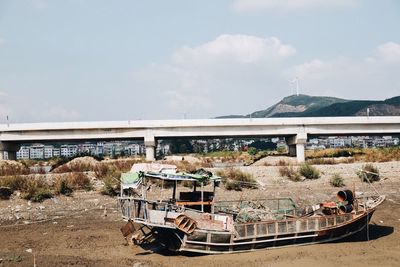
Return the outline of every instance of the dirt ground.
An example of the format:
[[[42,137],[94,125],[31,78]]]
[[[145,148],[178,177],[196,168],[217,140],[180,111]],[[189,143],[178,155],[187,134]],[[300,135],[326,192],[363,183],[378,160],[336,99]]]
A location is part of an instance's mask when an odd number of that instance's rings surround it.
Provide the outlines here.
[[[172,254],[162,250],[148,251],[126,244],[119,229],[124,223],[121,219],[114,199],[92,192],[78,192],[72,197],[62,197],[37,204],[18,199],[0,202],[0,246],[0,266],[34,266],[34,257],[37,266],[162,266],[314,266],[400,266],[400,177],[398,177],[400,166],[398,162],[378,164],[385,178],[380,182],[375,184],[376,189],[387,196],[386,202],[375,212],[369,227],[371,240],[367,241],[365,233],[339,242],[251,252],[225,255],[209,255],[205,256]],[[245,171],[252,172],[265,186],[258,190],[248,190],[232,193],[237,198],[250,195],[255,196],[290,196],[300,203],[313,202],[328,197],[337,190],[329,185],[327,181],[330,172],[344,172],[353,166],[336,165],[328,166],[318,166],[324,174],[320,180],[294,183],[279,179],[273,180],[267,177],[275,176],[278,167],[246,167]],[[364,188],[350,172],[347,176],[343,174],[347,185],[354,184],[359,191]],[[218,189],[223,198],[227,198],[231,193]],[[14,214],[19,214],[17,220]]]

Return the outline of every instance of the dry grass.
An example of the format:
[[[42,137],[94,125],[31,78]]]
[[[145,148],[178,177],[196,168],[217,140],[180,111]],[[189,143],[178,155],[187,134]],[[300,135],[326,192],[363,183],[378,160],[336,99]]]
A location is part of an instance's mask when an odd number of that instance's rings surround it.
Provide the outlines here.
[[[242,152],[234,151],[223,150],[221,151],[216,151],[207,153],[202,156],[213,158],[221,158],[234,159],[239,158],[242,154]]]
[[[72,186],[70,181],[66,178],[65,177],[61,177],[57,179],[54,184],[54,188],[55,194],[59,195],[60,194],[68,196],[71,196],[74,190],[73,186]]]
[[[306,151],[307,162],[311,164],[333,164],[342,163],[365,162],[377,162],[400,161],[400,147],[392,147],[390,148],[368,148],[364,149],[358,148],[351,148],[329,149],[311,151],[311,150]]]
[[[17,190],[21,192],[21,196],[22,198],[34,201],[39,202],[47,198],[52,198],[52,193],[49,186],[43,177],[27,176],[13,175],[15,176],[9,176],[0,178],[0,186],[2,186],[10,188],[12,192],[17,191]]]
[[[339,148],[335,149],[331,148],[330,149],[316,150],[307,150],[306,153],[306,157],[310,159],[315,158],[328,158],[347,157],[351,157],[359,154],[363,154],[363,150],[358,148]]]
[[[27,176],[14,175],[16,176],[1,177],[0,182],[1,186],[4,186],[10,188],[12,192],[17,191],[17,190],[21,192],[21,197],[25,199],[31,200],[37,202],[39,202],[47,198],[51,198],[52,194],[49,186],[43,177]]]
[[[301,175],[307,179],[316,179],[320,178],[320,174],[319,170],[312,166],[306,163],[304,163],[300,165],[299,170],[300,175]]]
[[[300,175],[297,169],[296,171],[293,166],[281,166],[279,169],[279,174],[283,177],[285,177],[293,181],[297,182],[302,180]]]
[[[27,180],[26,187],[22,192],[21,196],[25,199],[34,201],[35,202],[40,202],[44,200],[45,199],[51,198],[53,195],[48,184],[42,179],[38,178],[39,179],[31,179]]]
[[[249,188],[254,189],[258,187],[257,182],[251,174],[244,172],[239,169],[233,168],[229,168],[227,169],[221,170],[217,172],[217,176],[218,175],[222,177],[222,181],[225,186],[226,189],[229,190],[241,191],[243,187],[244,188]]]
[[[89,178],[85,173],[79,172],[81,173],[70,173],[67,178],[70,183],[70,184],[75,190],[79,190],[79,189],[88,191],[93,189],[93,187]]]
[[[29,174],[29,168],[23,164],[16,162],[4,161],[0,161],[0,176],[5,176],[20,175],[24,175]]]
[[[344,182],[343,178],[338,173],[334,173],[331,178],[330,180],[330,184],[335,187],[343,187],[345,185]]]
[[[11,189],[13,191],[19,190],[23,190],[27,187],[27,183],[28,179],[27,176],[15,175],[11,175],[13,176],[5,176],[0,178],[0,186],[7,187]]]
[[[246,165],[250,165],[256,161],[266,156],[268,152],[262,151],[255,153],[257,154],[251,155],[247,152],[237,151],[230,151],[224,150],[222,151],[217,151],[204,154],[199,154],[198,158],[203,161],[204,158],[207,159],[206,162],[209,166],[211,165],[212,167],[212,162],[216,161],[217,160],[223,163],[243,163]],[[202,166],[205,167],[209,167],[207,166]]]
[[[398,147],[394,147],[390,148],[376,148],[366,149],[363,156],[363,160],[367,162],[380,162],[395,161],[399,161],[400,159],[400,148]]]
[[[98,161],[93,158],[89,157],[82,158],[76,158],[73,160],[56,168],[51,172],[58,173],[81,172],[93,171],[100,177],[104,176],[111,170],[117,170],[121,172],[126,172],[130,170],[133,164],[138,163],[144,161],[142,159],[134,158],[130,159],[108,160]]]
[[[362,170],[357,172],[357,174],[362,181],[365,182],[369,182],[371,183],[375,181],[379,181],[380,180],[379,169],[373,165],[371,164],[366,164],[362,166]]]
[[[103,180],[104,184],[103,189],[102,187],[101,193],[104,195],[113,196],[113,197],[118,195],[120,191],[120,182],[117,180],[110,177],[107,177],[107,178]]]
[[[0,177],[0,187],[9,188],[11,192],[17,191],[21,192],[21,196],[22,198],[34,201],[41,201],[47,198],[51,198],[53,194],[61,194],[68,195],[72,194],[72,191],[80,189],[83,190],[92,190],[92,185],[90,180],[85,173],[71,173],[66,176],[56,179],[54,183],[51,186],[44,176],[36,175],[17,175]]]

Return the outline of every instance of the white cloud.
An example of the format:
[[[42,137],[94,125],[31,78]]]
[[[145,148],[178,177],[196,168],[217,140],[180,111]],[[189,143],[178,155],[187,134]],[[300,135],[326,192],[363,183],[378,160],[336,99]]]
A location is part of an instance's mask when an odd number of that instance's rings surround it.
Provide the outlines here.
[[[400,84],[398,77],[400,70],[400,61],[398,61],[398,43],[389,42],[376,47],[371,54],[361,58],[344,57],[329,59],[313,59],[300,64],[293,64],[295,48],[274,37],[269,38],[241,35],[222,35],[212,41],[193,47],[186,46],[173,53],[170,61],[164,64],[153,64],[132,72],[132,90],[144,92],[140,95],[141,101],[135,102],[135,107],[139,110],[145,110],[145,118],[182,118],[185,112],[188,118],[203,118],[231,114],[247,114],[258,109],[263,109],[277,102],[283,97],[293,93],[293,86],[288,82],[297,76],[300,82],[300,93],[312,95],[326,95],[352,99],[382,99],[394,96],[399,94]],[[149,109],[149,103],[157,105],[157,109]]]
[[[265,10],[273,10],[278,9],[289,10],[309,8],[322,8],[345,7],[349,7],[357,5],[361,1],[357,0],[235,0],[233,3],[234,10],[241,12],[247,12]]]
[[[0,46],[6,43],[6,39],[0,37]]]
[[[235,61],[239,63],[255,63],[263,60],[274,61],[283,59],[295,53],[296,52],[295,48],[290,45],[284,44],[277,38],[273,37],[269,38],[262,38],[254,36],[244,35],[235,35],[223,34],[212,41],[196,47],[183,47],[174,54],[174,62],[180,64],[185,64],[190,61],[200,62],[205,61],[213,61],[226,60]]]
[[[392,42],[388,42],[377,47],[378,54],[382,59],[388,62],[399,62],[400,60],[400,44]]]
[[[4,97],[8,95],[6,92],[0,91],[0,97]]]
[[[295,48],[274,37],[267,38],[245,35],[232,35],[224,34],[209,42],[193,47],[185,46],[173,53],[171,60],[166,64],[155,64],[133,71],[132,75],[133,83],[133,88],[146,88],[146,94],[152,94],[153,96],[150,101],[157,103],[158,107],[165,110],[165,114],[171,114],[175,117],[181,117],[184,112],[189,118],[204,117],[211,117],[231,112],[244,113],[252,111],[255,107],[254,102],[246,100],[249,94],[259,94],[256,106],[264,107],[265,99],[268,95],[268,91],[276,88],[276,84],[280,82],[280,66],[286,64],[286,60],[296,52]],[[161,117],[158,113],[156,117]]]
[[[302,90],[309,94],[323,94],[341,97],[371,99],[375,98],[380,99],[394,96],[399,94],[400,86],[400,81],[397,74],[400,73],[400,45],[396,43],[390,42],[376,47],[376,52],[363,58],[359,59],[346,57],[330,60],[315,59],[305,63],[292,67],[286,72],[288,77],[299,76]]]

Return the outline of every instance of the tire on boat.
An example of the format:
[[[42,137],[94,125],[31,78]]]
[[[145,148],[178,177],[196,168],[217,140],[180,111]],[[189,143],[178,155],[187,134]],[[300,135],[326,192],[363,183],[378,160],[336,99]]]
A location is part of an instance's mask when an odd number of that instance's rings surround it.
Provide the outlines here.
[[[353,209],[353,205],[349,204],[345,205],[343,205],[339,207],[340,212],[343,213],[350,213]]]
[[[353,193],[351,190],[342,190],[337,193],[337,198],[342,202],[347,201],[349,203],[353,203],[354,198]]]

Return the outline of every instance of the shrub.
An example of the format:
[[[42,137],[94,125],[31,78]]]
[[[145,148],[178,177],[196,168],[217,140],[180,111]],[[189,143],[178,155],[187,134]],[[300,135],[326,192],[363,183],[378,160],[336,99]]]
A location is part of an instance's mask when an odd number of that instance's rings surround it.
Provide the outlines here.
[[[5,200],[9,199],[13,192],[11,189],[12,188],[0,186],[0,199]]]
[[[0,164],[0,176],[4,176],[19,175],[29,174],[29,168],[27,167],[23,164],[21,164],[14,162],[1,161]]]
[[[299,172],[301,175],[307,179],[318,179],[320,176],[320,172],[314,167],[306,163],[303,163],[300,167]]]
[[[243,187],[244,188],[250,188],[252,189],[257,188],[257,182],[251,174],[247,173],[244,172],[238,169],[232,168],[227,168],[229,169],[222,170],[217,172],[217,175],[221,176],[226,189],[228,190],[232,190],[241,191]]]
[[[253,155],[253,156],[257,154],[257,149],[254,147],[250,147],[247,151],[249,155]]]
[[[27,186],[26,190],[24,190],[21,196],[25,199],[34,201],[35,202],[40,202],[44,200],[44,199],[51,198],[52,194],[47,184],[42,180],[37,179],[27,180]]]
[[[51,189],[39,187],[36,192],[25,199],[29,199],[35,202],[41,202],[46,199],[52,198],[53,196],[53,195],[50,190]]]
[[[93,187],[90,180],[87,176],[86,174],[80,172],[78,173],[70,173],[69,178],[71,184],[74,189],[83,189],[89,191],[93,189]]]
[[[120,183],[116,183],[116,181],[112,181],[114,180],[109,178],[104,180],[104,185],[101,191],[102,194],[104,195],[115,196],[119,194],[120,188]]]
[[[229,190],[241,191],[242,189],[241,184],[237,181],[229,180],[225,180],[224,184],[226,189]]]
[[[293,181],[297,182],[302,180],[300,174],[299,175],[298,171],[294,170],[293,166],[282,166],[279,168],[279,172],[282,177],[286,177]]]
[[[361,170],[357,172],[357,174],[361,180],[361,181],[366,182],[370,182],[379,181],[380,179],[379,172],[378,168],[371,164],[366,164],[362,166]]]
[[[282,154],[287,153],[287,151],[286,147],[282,146],[278,146],[280,147],[277,147],[277,153]]]
[[[345,185],[344,182],[343,178],[337,173],[334,173],[331,178],[330,180],[330,184],[335,187],[343,187]]]
[[[313,150],[306,151],[306,156],[309,158],[320,158],[329,157],[333,158],[338,157],[352,157],[358,155],[365,154],[362,150],[354,148],[329,148],[331,149]]]
[[[0,186],[2,186],[10,188],[13,192],[17,190],[19,190],[21,191],[27,188],[27,184],[28,180],[25,176],[16,175],[12,176],[0,177]]]
[[[400,158],[400,151],[399,147],[393,147],[389,148],[374,148],[366,149],[365,152],[365,161],[372,162],[385,162],[393,160],[398,161]]]
[[[55,192],[56,194],[60,194],[68,196],[71,196],[73,192],[73,188],[71,184],[70,183],[66,178],[61,178],[57,180],[55,184]]]
[[[39,202],[47,198],[51,198],[52,194],[50,189],[48,185],[44,179],[35,178],[34,176],[22,176],[16,175],[14,176],[9,176],[0,178],[0,185],[9,188],[13,192],[17,190],[21,192],[21,197],[25,199],[34,201]]]

